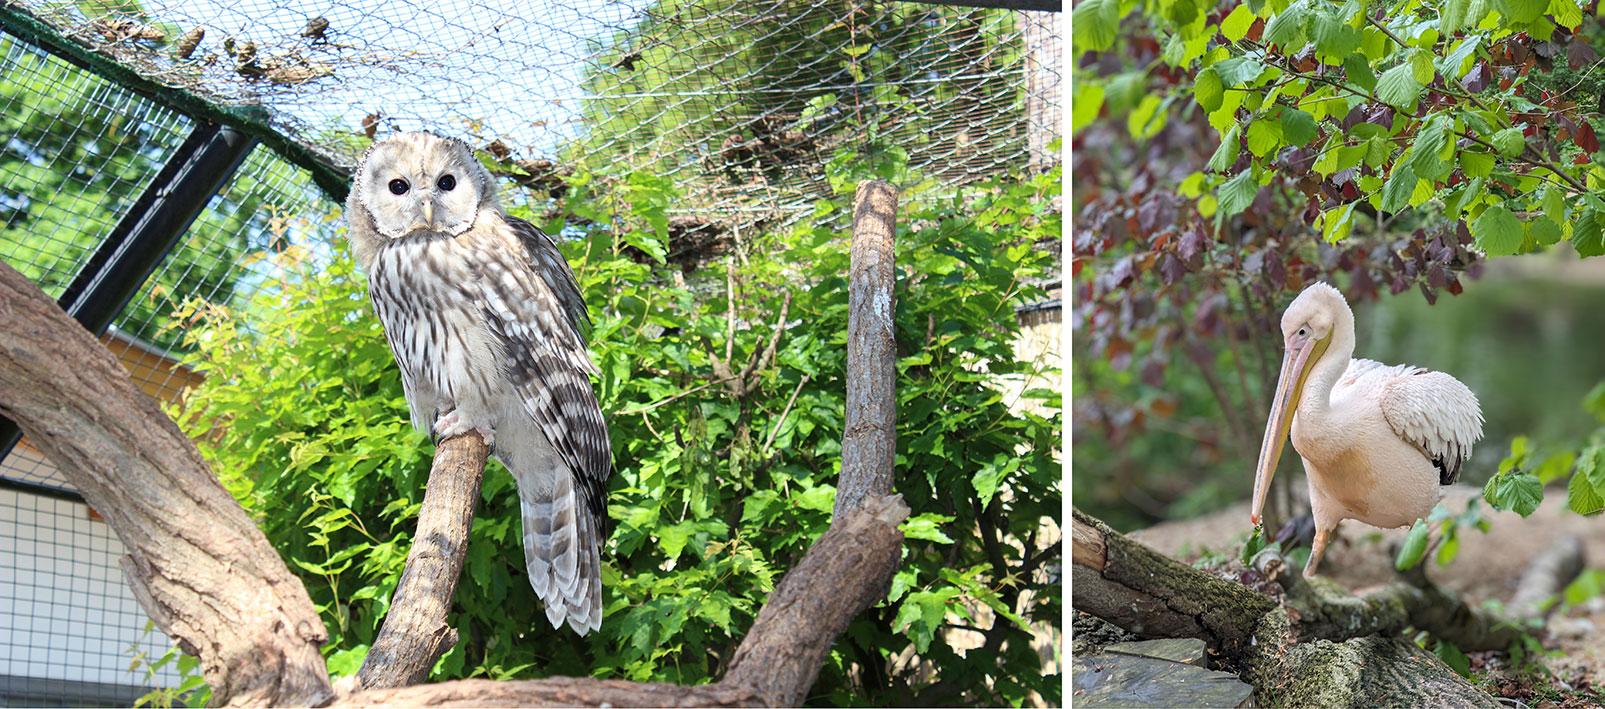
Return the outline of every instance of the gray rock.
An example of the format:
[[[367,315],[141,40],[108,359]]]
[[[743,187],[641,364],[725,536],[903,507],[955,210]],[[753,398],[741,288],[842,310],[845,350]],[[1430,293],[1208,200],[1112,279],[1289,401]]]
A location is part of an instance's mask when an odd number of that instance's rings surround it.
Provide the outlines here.
[[[1137,655],[1110,652],[1096,655],[1075,657],[1072,664],[1072,705],[1087,707],[1252,707],[1253,688],[1233,674],[1207,670],[1194,665]]]

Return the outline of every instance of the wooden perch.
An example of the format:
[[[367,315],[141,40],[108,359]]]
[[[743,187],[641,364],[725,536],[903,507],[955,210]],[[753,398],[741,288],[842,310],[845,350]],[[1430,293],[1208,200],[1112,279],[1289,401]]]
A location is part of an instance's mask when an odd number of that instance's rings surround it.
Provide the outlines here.
[[[335,699],[319,649],[327,634],[303,587],[171,420],[137,388],[111,354],[24,277],[0,263],[0,412],[14,419],[105,519],[129,550],[124,565],[137,600],[163,630],[199,659],[218,704],[321,706]],[[831,526],[776,586],[719,682],[694,687],[576,678],[510,682],[475,680],[397,687],[422,680],[456,636],[444,622],[465,555],[487,450],[478,434],[446,440],[437,450],[412,549],[392,606],[358,679],[366,689],[338,698],[341,704],[790,705],[802,703],[835,639],[858,613],[882,599],[901,558],[901,524],[910,510],[892,491],[894,411],[887,372],[895,372],[895,348],[890,345],[890,202],[877,202],[886,230],[855,230],[853,252],[864,238],[884,238],[885,267],[850,295],[849,331],[867,333],[862,317],[879,317],[886,339],[848,359],[849,391],[886,392],[884,401],[865,401],[870,437],[846,432],[840,489],[849,493]],[[860,195],[891,195],[884,185],[863,190]],[[865,377],[882,377],[873,389]]]
[[[0,412],[18,423],[32,442],[105,519],[127,550],[122,565],[133,594],[159,628],[197,658],[217,704],[320,705],[333,697],[320,648],[328,635],[302,584],[293,576],[249,516],[218,482],[192,443],[149,397],[137,389],[115,357],[21,274],[0,262]]]
[[[895,411],[896,350],[894,316],[896,190],[887,182],[876,180],[861,183],[855,197],[852,244],[850,248],[846,410],[841,472],[834,512],[837,521],[869,495],[883,495],[890,491],[895,462],[896,440]]]
[[[1355,598],[1320,577],[1306,584],[1288,572],[1288,597],[1283,605],[1246,587],[1176,561],[1107,527],[1076,509],[1072,521],[1073,607],[1145,637],[1197,637],[1205,640],[1217,654],[1218,662],[1255,684],[1257,701],[1264,706],[1311,705],[1497,706],[1490,697],[1455,674],[1430,654],[1397,636],[1407,625],[1432,630],[1466,650],[1499,639],[1507,622],[1473,610],[1423,578],[1397,582],[1371,594]]]
[[[424,682],[437,660],[457,643],[457,632],[446,623],[452,600],[466,556],[470,530],[479,499],[483,473],[489,449],[478,431],[441,441],[437,448],[420,511],[414,542],[383,625],[357,676],[358,687],[369,689],[401,687]]]

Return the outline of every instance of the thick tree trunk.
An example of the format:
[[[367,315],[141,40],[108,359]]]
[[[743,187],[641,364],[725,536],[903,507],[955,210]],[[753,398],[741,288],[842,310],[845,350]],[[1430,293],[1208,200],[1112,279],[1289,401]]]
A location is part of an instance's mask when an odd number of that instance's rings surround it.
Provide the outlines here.
[[[319,649],[327,634],[305,591],[243,509],[217,481],[191,442],[149,397],[136,388],[114,356],[23,276],[0,262],[0,412],[18,423],[33,443],[106,520],[128,551],[122,563],[131,591],[159,628],[202,661],[202,670],[218,704],[317,705],[333,696]]]
[[[384,623],[358,675],[358,686],[368,689],[401,687],[424,682],[436,661],[457,643],[457,632],[446,623],[467,550],[469,536],[480,493],[483,472],[489,450],[482,436],[476,431],[440,442],[434,457],[412,547]]]

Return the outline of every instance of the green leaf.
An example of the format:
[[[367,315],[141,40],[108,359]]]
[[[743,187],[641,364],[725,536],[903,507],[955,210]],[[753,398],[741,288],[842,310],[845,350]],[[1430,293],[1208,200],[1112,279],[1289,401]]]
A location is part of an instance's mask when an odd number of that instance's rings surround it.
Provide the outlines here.
[[[1583,16],[1582,9],[1575,0],[1549,0],[1548,11],[1553,17],[1556,25],[1574,30],[1582,23]]]
[[[1440,566],[1447,566],[1456,558],[1460,544],[1458,532],[1455,526],[1451,525],[1446,527],[1444,537],[1441,541],[1437,551],[1434,555],[1436,563]]]
[[[1398,164],[1383,187],[1380,209],[1385,212],[1393,213],[1401,210],[1408,206],[1411,197],[1419,180],[1414,171],[1408,164]]]
[[[944,544],[951,544],[955,541],[941,531],[940,525],[952,522],[955,518],[934,513],[926,513],[907,519],[901,527],[906,539],[913,539],[931,541]]]
[[[1263,42],[1281,47],[1284,54],[1293,54],[1304,45],[1304,28],[1309,19],[1309,11],[1304,2],[1294,2],[1282,11],[1275,14],[1266,25],[1262,37]]]
[[[1494,157],[1490,153],[1468,150],[1459,152],[1459,162],[1466,177],[1471,178],[1487,177],[1491,174],[1495,163]]]
[[[1412,77],[1418,83],[1424,85],[1430,84],[1435,76],[1435,69],[1430,52],[1423,50],[1416,50],[1410,54],[1408,61],[1411,67]]]
[[[1541,246],[1548,246],[1558,243],[1563,236],[1562,228],[1547,216],[1538,216],[1527,223],[1528,234],[1532,237],[1535,242]]]
[[[368,644],[360,644],[353,647],[339,650],[331,654],[326,661],[328,673],[332,676],[348,676],[355,675],[365,660],[370,648]]]
[[[1285,108],[1281,111],[1280,120],[1282,136],[1288,145],[1298,147],[1306,144],[1315,137],[1317,130],[1315,119],[1307,112],[1294,108]]]
[[[1471,8],[1472,0],[1446,0],[1440,9],[1440,30],[1447,35],[1453,35],[1463,28],[1475,25],[1480,18],[1473,19],[1468,16]]]
[[[1200,72],[1195,80],[1194,87],[1194,93],[1196,101],[1206,112],[1212,112],[1220,108],[1223,103],[1224,93],[1224,85],[1214,67],[1209,67]]]
[[[1428,526],[1424,521],[1417,520],[1408,533],[1398,554],[1395,565],[1397,570],[1402,571],[1408,570],[1418,565],[1425,556],[1428,540]]]
[[[1133,138],[1140,141],[1150,139],[1159,133],[1164,127],[1168,119],[1168,112],[1164,110],[1166,101],[1161,96],[1154,94],[1149,94],[1144,96],[1135,108],[1127,115],[1127,127],[1130,134]]]
[[[1515,157],[1521,154],[1525,146],[1525,138],[1521,127],[1509,127],[1494,134],[1490,141],[1504,158]]]
[[[1409,61],[1393,67],[1379,77],[1376,89],[1378,98],[1389,105],[1401,110],[1412,111],[1423,89],[1423,85],[1415,77]]]
[[[1209,160],[1206,166],[1210,171],[1223,172],[1229,169],[1237,160],[1240,153],[1241,143],[1239,136],[1239,125],[1233,125],[1223,136],[1220,144]]]
[[[1240,559],[1245,566],[1251,565],[1253,557],[1267,546],[1262,527],[1256,526],[1246,541],[1242,551],[1240,555]]]
[[[1101,111],[1104,102],[1105,92],[1104,87],[1100,84],[1091,83],[1083,85],[1078,82],[1073,82],[1073,90],[1072,133],[1077,132],[1089,125],[1096,119]]]
[[[1248,8],[1247,3],[1237,5],[1222,21],[1220,27],[1220,32],[1228,41],[1236,43],[1245,37],[1256,19],[1253,11]]]
[[[1605,255],[1605,232],[1602,227],[1598,213],[1592,209],[1586,209],[1573,225],[1572,246],[1581,257],[1589,257]]]
[[[1101,52],[1112,48],[1118,33],[1119,23],[1119,0],[1083,0],[1072,9],[1072,27],[1074,50],[1078,55],[1082,52],[1090,51]]]
[[[1353,53],[1343,60],[1344,70],[1348,80],[1365,91],[1370,91],[1376,86],[1377,78],[1371,66],[1364,56],[1358,53]]]
[[[1217,195],[1219,214],[1221,218],[1233,216],[1241,212],[1251,204],[1259,191],[1260,186],[1254,178],[1251,169],[1243,171],[1226,182],[1219,188]]]
[[[1418,177],[1434,180],[1447,176],[1448,168],[1438,156],[1447,145],[1446,122],[1441,115],[1426,122],[1423,128],[1419,130],[1411,148],[1409,166]]]
[[[1496,5],[1502,15],[1515,24],[1529,24],[1540,18],[1549,5],[1548,0],[1498,0]]]
[[[1514,511],[1524,517],[1529,516],[1541,504],[1543,497],[1542,485],[1536,477],[1530,474],[1513,472],[1494,476],[1489,479],[1483,490],[1484,499],[1496,509]]]
[[[1469,658],[1455,645],[1439,638],[1436,642],[1435,654],[1447,665],[1462,677],[1470,677],[1471,670]]]
[[[1258,157],[1264,157],[1275,152],[1283,143],[1283,135],[1280,122],[1270,121],[1267,117],[1259,117],[1249,124],[1247,135],[1247,144],[1251,153]]]
[[[1353,225],[1353,212],[1356,203],[1349,203],[1327,211],[1321,215],[1322,223],[1322,237],[1328,243],[1339,243],[1351,233]]]
[[[1361,39],[1360,32],[1337,17],[1326,13],[1318,13],[1312,23],[1312,31],[1316,48],[1320,54],[1333,60],[1342,60],[1349,56],[1360,47]]]
[[[1605,501],[1584,472],[1579,471],[1572,476],[1567,488],[1567,505],[1574,512],[1581,515],[1593,515],[1605,509]]]
[[[1501,204],[1486,208],[1469,226],[1477,245],[1489,255],[1513,255],[1519,251],[1524,237],[1523,225],[1512,212]]]
[[[1583,409],[1593,415],[1599,421],[1605,424],[1605,382],[1600,382],[1594,386],[1584,398]]]
[[[1224,60],[1213,65],[1225,87],[1230,88],[1236,87],[1255,80],[1265,71],[1266,66],[1255,58],[1244,56]]]

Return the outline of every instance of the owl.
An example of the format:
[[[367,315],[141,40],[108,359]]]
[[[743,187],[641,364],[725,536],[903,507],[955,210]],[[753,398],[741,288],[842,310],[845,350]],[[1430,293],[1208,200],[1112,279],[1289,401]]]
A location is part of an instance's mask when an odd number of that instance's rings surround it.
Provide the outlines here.
[[[354,255],[367,274],[371,299],[400,370],[413,425],[439,440],[477,430],[516,480],[520,501],[526,566],[529,580],[555,628],[566,624],[582,635],[599,627],[601,618],[600,548],[605,538],[605,485],[612,468],[608,430],[588,376],[597,372],[585,349],[589,319],[575,276],[550,237],[531,224],[505,214],[496,199],[494,180],[463,142],[426,133],[399,133],[373,145],[363,157],[347,202],[348,236]]]

